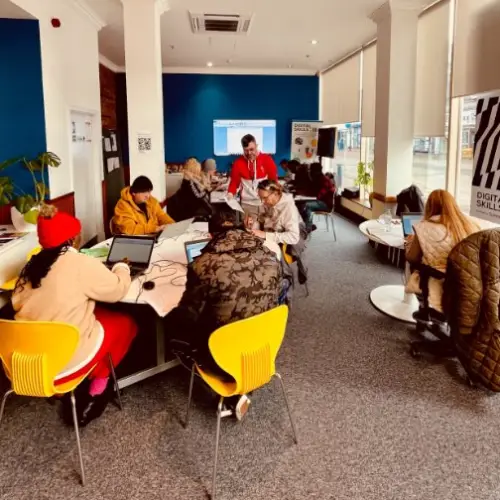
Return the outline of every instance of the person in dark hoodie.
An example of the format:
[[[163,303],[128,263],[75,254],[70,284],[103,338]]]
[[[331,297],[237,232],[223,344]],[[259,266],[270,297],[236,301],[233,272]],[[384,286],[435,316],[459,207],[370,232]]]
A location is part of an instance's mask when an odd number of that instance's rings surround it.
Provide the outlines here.
[[[237,214],[233,211],[221,211],[214,214],[208,224],[212,239],[203,250],[201,255],[188,265],[186,289],[178,306],[165,317],[165,329],[169,334],[172,349],[187,366],[194,361],[202,368],[227,381],[233,381],[232,377],[221,369],[212,358],[208,345],[208,340],[214,331],[227,324],[263,313],[277,306],[282,288],[282,276],[281,265],[275,253],[264,245],[264,241],[237,223]],[[234,402],[236,417],[241,418],[248,408],[249,400],[247,396],[243,396]]]

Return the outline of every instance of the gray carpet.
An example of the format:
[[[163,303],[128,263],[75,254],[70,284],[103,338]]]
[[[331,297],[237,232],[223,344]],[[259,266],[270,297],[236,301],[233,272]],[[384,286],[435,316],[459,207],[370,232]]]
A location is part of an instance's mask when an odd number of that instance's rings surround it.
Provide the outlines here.
[[[286,383],[299,434],[299,446],[293,444],[290,427],[278,384],[267,387],[254,396],[251,412],[243,423],[223,419],[219,469],[219,499],[297,499],[376,500],[387,499],[492,500],[500,498],[500,399],[470,389],[450,373],[449,365],[413,360],[408,354],[409,328],[374,311],[368,300],[369,290],[381,284],[400,283],[401,275],[397,270],[380,263],[355,226],[338,218],[339,243],[321,229],[315,233],[309,248],[310,298],[304,299],[298,291],[278,365]],[[181,367],[124,390],[124,412],[110,406],[102,418],[81,432],[88,479],[85,489],[77,484],[77,459],[72,432],[62,426],[53,407],[40,400],[14,398],[9,402],[0,434],[0,499],[99,499],[108,500],[204,499],[210,486],[215,430],[215,401],[200,384],[195,387],[195,401],[190,428],[185,431],[180,423],[187,395],[188,373]]]

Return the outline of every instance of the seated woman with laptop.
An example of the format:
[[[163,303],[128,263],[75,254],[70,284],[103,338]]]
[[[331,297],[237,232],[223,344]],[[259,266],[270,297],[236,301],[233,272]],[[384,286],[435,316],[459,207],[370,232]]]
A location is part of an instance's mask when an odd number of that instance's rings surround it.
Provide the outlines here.
[[[153,184],[146,176],[139,176],[134,180],[133,184],[129,187],[124,188],[121,192],[121,198],[116,205],[115,210],[115,214],[112,220],[112,232],[116,234],[139,235],[155,234],[163,230],[167,224],[172,224],[174,219],[164,212],[159,203],[151,194],[153,190]]]
[[[133,319],[125,313],[111,311],[101,306],[96,306],[96,301],[112,303],[120,301],[127,293],[131,283],[129,266],[125,262],[118,263],[110,270],[98,260],[77,251],[81,229],[80,221],[71,215],[58,211],[54,206],[42,205],[37,224],[38,237],[42,250],[31,258],[22,271],[16,285],[12,299],[16,320],[61,322],[73,325],[79,329],[80,341],[72,359],[56,379],[55,384],[60,385],[86,373],[94,367],[89,376],[89,384],[83,383],[77,390],[77,412],[79,424],[84,426],[102,414],[112,394],[113,386],[110,376],[109,355],[114,366],[118,365],[127,352],[137,332],[137,327]],[[71,405],[63,403],[63,418],[72,426]]]
[[[430,194],[425,206],[425,210],[421,221],[413,224],[414,234],[406,237],[406,258],[409,263],[417,267],[422,264],[429,267],[446,274],[448,256],[455,245],[480,229],[469,217],[462,213],[454,198],[447,190],[435,190]],[[435,311],[442,314],[443,279],[438,279],[431,277],[429,281],[429,307]],[[420,283],[420,272],[416,269],[410,277],[406,288],[407,292],[421,294]],[[403,225],[405,225],[405,214],[403,214]],[[405,229],[405,234],[409,231]]]

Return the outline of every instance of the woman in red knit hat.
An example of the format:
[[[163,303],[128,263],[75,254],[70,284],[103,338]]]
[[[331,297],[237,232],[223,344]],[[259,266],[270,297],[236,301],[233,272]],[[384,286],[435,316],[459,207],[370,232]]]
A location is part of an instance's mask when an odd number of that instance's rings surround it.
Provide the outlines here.
[[[79,376],[95,366],[89,377],[89,386],[84,398],[80,395],[77,400],[77,410],[80,425],[85,425],[102,414],[112,393],[113,385],[110,379],[109,354],[115,367],[126,354],[137,332],[137,326],[131,317],[126,314],[105,309],[101,306],[96,306],[96,302],[119,302],[126,294],[131,284],[130,271],[127,263],[118,263],[110,271],[98,260],[80,253],[76,249],[80,240],[81,225],[79,220],[48,205],[43,205],[40,211],[37,226],[38,237],[42,250],[30,260],[22,271],[13,294],[12,302],[17,320],[65,322],[78,327],[80,332],[80,341],[72,359],[56,378],[55,385],[62,384]]]

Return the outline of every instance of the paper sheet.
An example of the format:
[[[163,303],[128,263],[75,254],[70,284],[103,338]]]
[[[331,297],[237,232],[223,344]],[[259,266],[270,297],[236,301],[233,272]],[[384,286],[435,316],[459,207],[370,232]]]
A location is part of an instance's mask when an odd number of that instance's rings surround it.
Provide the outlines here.
[[[244,212],[239,202],[233,198],[234,199],[228,199],[226,196],[225,200],[226,202],[233,210],[242,212],[243,214]]]

